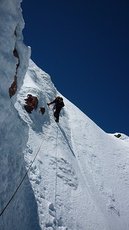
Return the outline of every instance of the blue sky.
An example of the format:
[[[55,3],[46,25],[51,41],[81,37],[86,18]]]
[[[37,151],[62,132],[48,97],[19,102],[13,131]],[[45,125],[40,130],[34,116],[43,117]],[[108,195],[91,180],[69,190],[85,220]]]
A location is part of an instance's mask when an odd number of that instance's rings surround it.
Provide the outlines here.
[[[83,111],[87,115],[100,127],[107,132],[122,132],[129,135],[129,16],[128,12],[129,8],[129,3],[127,0],[119,1],[110,0],[106,1],[100,0],[97,1],[93,0],[54,0],[40,0],[28,2],[27,0],[23,0],[22,6],[25,23],[24,36],[24,42],[32,48],[32,59],[36,64],[50,75],[57,89],[66,97]]]

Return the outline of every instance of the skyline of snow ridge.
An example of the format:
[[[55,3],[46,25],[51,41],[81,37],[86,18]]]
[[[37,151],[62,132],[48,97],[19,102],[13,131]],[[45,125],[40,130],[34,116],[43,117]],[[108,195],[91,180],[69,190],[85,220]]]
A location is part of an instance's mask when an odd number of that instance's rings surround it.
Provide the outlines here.
[[[128,89],[129,81],[128,75],[129,51],[129,38],[128,27],[129,15],[127,9],[128,1],[117,2],[114,0],[93,2],[81,0],[76,2],[72,1],[67,2],[63,1],[58,2],[52,1],[50,5],[48,1],[39,0],[38,3],[34,0],[29,6],[28,1],[23,1],[22,7],[24,19],[26,23],[23,31],[25,43],[30,45],[32,48],[32,59],[37,65],[51,76],[54,83],[58,90],[82,111],[86,114],[100,127],[106,132],[110,133],[121,132],[129,136],[128,120],[129,114],[128,102],[129,100],[129,93]],[[36,26],[41,24],[42,21],[42,26]]]
[[[58,91],[51,80],[51,77],[36,65],[29,57],[30,53],[30,49],[23,44],[22,30],[24,25],[20,6],[20,0],[5,0],[0,6],[0,19],[5,23],[0,23],[1,32],[0,41],[1,45],[4,40],[6,44],[6,53],[5,46],[0,45],[1,53],[3,58],[0,59],[0,69],[2,76],[0,106],[1,104],[0,119],[0,193],[0,226],[0,230],[79,230],[128,230],[129,226],[129,201],[128,197],[129,191],[129,137],[122,133],[119,139],[113,134],[109,134],[105,132],[99,127],[86,115],[81,111]],[[61,112],[59,125],[54,121],[52,106],[48,108],[47,103],[53,100],[57,95],[62,95],[65,105]],[[13,55],[14,48],[17,48],[20,60],[20,62],[17,79],[18,87],[17,92],[11,99],[8,94],[8,90],[15,74],[17,63],[17,59]],[[35,110],[30,114],[24,109],[25,99],[28,93],[38,97],[39,102],[37,110]],[[39,113],[40,106],[44,106],[46,110],[44,114]],[[18,33],[18,38],[14,33],[17,27]]]

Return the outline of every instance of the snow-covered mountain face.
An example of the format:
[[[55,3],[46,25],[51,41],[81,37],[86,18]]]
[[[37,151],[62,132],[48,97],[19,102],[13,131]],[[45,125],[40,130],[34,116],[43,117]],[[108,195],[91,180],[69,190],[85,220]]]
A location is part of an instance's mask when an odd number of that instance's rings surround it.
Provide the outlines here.
[[[51,80],[50,76],[39,68],[30,60],[28,68],[29,49],[23,44],[22,37],[22,31],[24,24],[21,13],[20,5],[20,1],[16,0],[2,0],[0,7],[0,43],[1,57],[0,61],[1,81],[1,95],[0,102],[1,108],[0,115],[1,117],[0,142],[0,230],[91,230],[129,230],[129,224],[129,138],[123,134],[118,138],[112,134],[107,134],[101,129],[74,105],[63,96],[65,106],[61,111],[59,123],[56,123],[53,116],[53,105],[48,107],[47,103],[53,100],[57,95],[61,95],[57,90]],[[18,83],[18,89],[16,94],[10,99],[8,94],[8,90],[15,74],[18,60],[13,54],[14,47],[18,51],[20,62],[17,73]],[[30,114],[24,109],[25,99],[28,93],[37,97],[39,101],[37,110],[35,110]],[[39,111],[40,106],[46,107],[43,116]]]
[[[30,169],[28,174],[34,193],[38,208],[39,225],[41,229],[53,229],[88,230],[110,230],[118,229],[116,230],[128,229],[129,225],[128,210],[129,212],[129,202],[128,198],[129,190],[129,141],[128,137],[122,134],[120,139],[111,134],[107,134],[102,130],[75,106],[64,97],[65,106],[61,112],[59,125],[54,120],[52,106],[48,108],[47,103],[53,100],[55,96],[60,94],[56,89],[51,81],[50,77],[40,69],[30,60],[30,64],[21,89],[18,95],[15,106],[18,111],[21,118],[25,122],[29,129],[28,134],[28,140],[26,148],[24,152],[26,166],[29,167],[30,163],[34,161]],[[45,115],[41,115],[38,109],[29,114],[24,110],[24,100],[28,93],[38,97],[39,101],[38,108],[43,105],[46,109]]]

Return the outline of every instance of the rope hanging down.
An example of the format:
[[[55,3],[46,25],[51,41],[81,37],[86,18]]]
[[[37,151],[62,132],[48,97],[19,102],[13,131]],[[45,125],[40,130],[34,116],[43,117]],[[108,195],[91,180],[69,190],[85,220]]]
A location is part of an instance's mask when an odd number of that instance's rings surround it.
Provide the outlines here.
[[[28,174],[28,173],[30,170],[39,152],[41,148],[43,141],[44,140],[42,140],[37,152],[36,153],[34,158],[28,169],[22,179],[15,191],[12,196],[7,203],[3,209],[0,213],[0,218],[2,216],[4,212],[7,208],[15,196],[17,192],[21,186],[24,180]]]
[[[56,152],[55,156],[56,164],[56,172],[55,176],[56,174],[55,181],[55,230],[58,228],[56,228],[57,226],[57,202],[56,198],[57,190],[57,173],[58,169],[57,160],[57,149],[58,145],[57,147],[58,142],[57,144],[58,136],[58,127],[57,125],[57,130],[56,143]]]

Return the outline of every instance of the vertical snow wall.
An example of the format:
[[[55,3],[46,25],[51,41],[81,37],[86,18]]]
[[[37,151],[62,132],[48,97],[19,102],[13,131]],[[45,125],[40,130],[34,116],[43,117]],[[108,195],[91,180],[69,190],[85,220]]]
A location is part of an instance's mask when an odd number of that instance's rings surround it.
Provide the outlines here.
[[[29,48],[24,45],[23,40],[22,31],[24,27],[24,21],[22,17],[21,4],[21,0],[1,0],[0,3],[0,82],[0,143],[0,214],[0,229],[4,230],[8,230],[12,229],[14,230],[33,229],[37,230],[39,229],[37,213],[36,204],[32,189],[29,181],[27,177],[25,178],[24,185],[22,185],[16,194],[13,199],[7,207],[6,206],[9,201],[13,195],[15,191],[26,172],[24,159],[23,154],[24,148],[26,144],[27,140],[27,135],[28,131],[26,126],[24,124],[20,119],[14,105],[16,99],[17,93],[11,98],[9,96],[9,88],[12,83],[14,79],[15,74],[17,74],[17,92],[22,84],[24,76],[27,70],[30,53]],[[30,206],[31,208],[31,215],[30,212]]]

